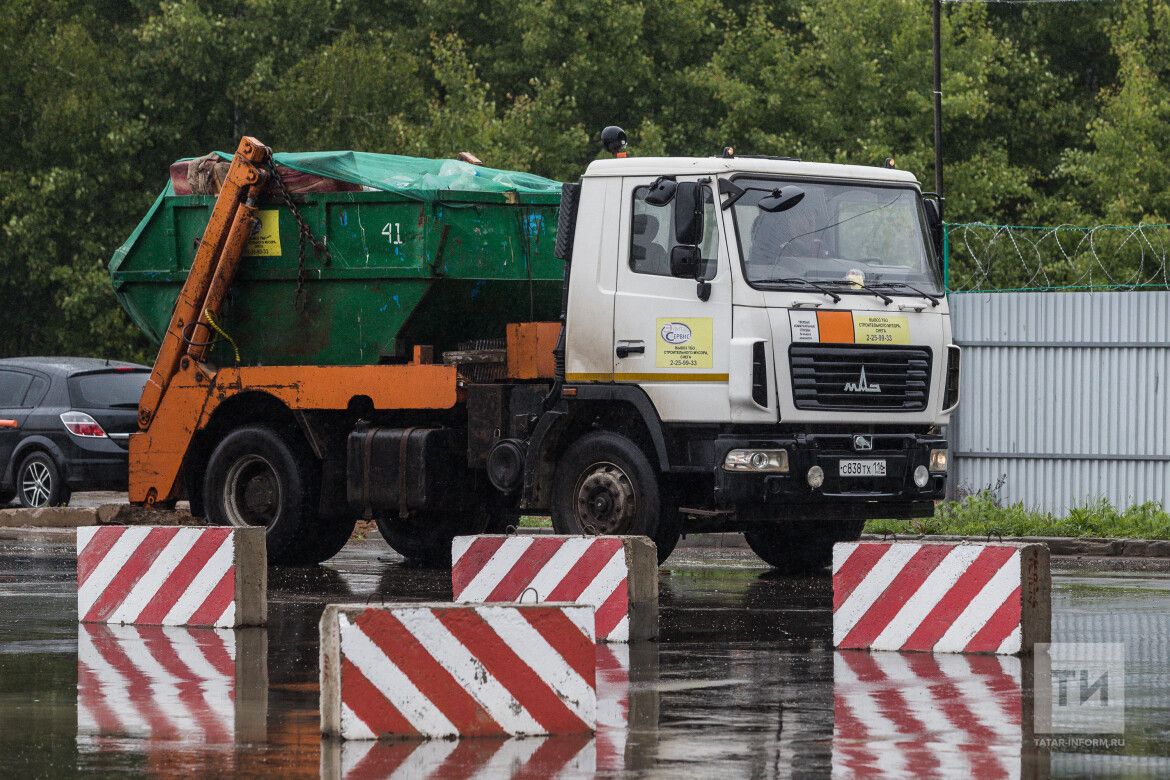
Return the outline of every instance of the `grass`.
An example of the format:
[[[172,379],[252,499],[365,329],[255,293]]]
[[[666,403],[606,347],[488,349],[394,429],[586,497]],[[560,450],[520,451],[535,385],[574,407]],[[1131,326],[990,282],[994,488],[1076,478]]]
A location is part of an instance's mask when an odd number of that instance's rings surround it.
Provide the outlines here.
[[[1063,517],[1028,510],[1019,504],[1002,507],[991,492],[983,491],[957,501],[944,502],[938,506],[934,517],[910,520],[875,520],[867,522],[865,530],[869,533],[930,534],[972,536],[1048,536],[1052,537],[1170,539],[1170,515],[1157,502],[1150,502],[1119,510],[1104,500],[1072,509]]]

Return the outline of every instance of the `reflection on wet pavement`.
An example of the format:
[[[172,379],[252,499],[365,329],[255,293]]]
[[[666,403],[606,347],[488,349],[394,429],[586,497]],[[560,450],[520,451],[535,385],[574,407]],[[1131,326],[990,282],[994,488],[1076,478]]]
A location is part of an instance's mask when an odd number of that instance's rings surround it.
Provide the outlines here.
[[[122,737],[213,745],[264,740],[267,729],[267,633],[262,629],[228,630],[139,626],[82,624],[78,630],[78,745],[85,745],[90,737]]]
[[[943,655],[916,653],[845,651],[834,654],[834,707],[833,776],[838,777],[877,776],[1009,777],[1044,776],[1035,765],[1024,769],[1021,762],[1044,758],[1022,748],[1032,744],[1030,697],[1024,697],[1022,661],[1014,657]]]
[[[1054,638],[1128,642],[1127,747],[1111,753],[1042,751],[1033,743],[1030,664],[1018,659],[831,651],[830,583],[824,578],[776,578],[751,557],[731,551],[680,551],[661,574],[662,634],[660,643],[597,646],[599,729],[594,738],[358,743],[323,741],[319,735],[317,619],[329,602],[434,601],[451,597],[447,575],[406,565],[376,539],[352,546],[325,568],[271,571],[268,629],[235,631],[77,625],[72,559],[68,545],[13,546],[0,550],[0,767],[3,776],[222,775],[301,777],[714,776],[866,775],[1004,777],[1115,772],[1165,775],[1170,767],[1170,583],[1166,579],[1081,577],[1058,581],[1054,593]]]

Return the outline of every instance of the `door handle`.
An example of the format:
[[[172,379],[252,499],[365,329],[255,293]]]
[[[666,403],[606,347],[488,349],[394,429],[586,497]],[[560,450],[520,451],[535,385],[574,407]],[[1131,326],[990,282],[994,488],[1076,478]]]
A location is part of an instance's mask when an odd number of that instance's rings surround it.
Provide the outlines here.
[[[18,421],[13,419],[0,419],[0,429],[18,429],[19,425]]]
[[[635,354],[645,354],[645,345],[641,342],[628,342],[618,344],[615,350],[617,357],[623,359]]]

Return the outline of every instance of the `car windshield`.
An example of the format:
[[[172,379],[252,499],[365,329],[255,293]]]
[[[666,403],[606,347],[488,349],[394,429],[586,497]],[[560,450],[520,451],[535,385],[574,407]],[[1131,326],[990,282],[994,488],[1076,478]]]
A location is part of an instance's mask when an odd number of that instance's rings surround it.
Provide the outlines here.
[[[916,190],[910,188],[813,182],[782,182],[777,180],[735,178],[736,186],[748,188],[733,207],[739,245],[747,281],[757,287],[802,287],[801,280],[827,286],[840,293],[862,291],[858,285],[895,288],[911,286],[932,294],[941,294],[940,279],[928,249]],[[790,210],[770,213],[758,208],[759,201],[782,185],[794,185],[804,191],[804,197]]]
[[[71,402],[73,406],[83,408],[133,408],[137,407],[144,385],[149,375],[148,371],[136,369],[120,370],[72,375],[68,381]]]

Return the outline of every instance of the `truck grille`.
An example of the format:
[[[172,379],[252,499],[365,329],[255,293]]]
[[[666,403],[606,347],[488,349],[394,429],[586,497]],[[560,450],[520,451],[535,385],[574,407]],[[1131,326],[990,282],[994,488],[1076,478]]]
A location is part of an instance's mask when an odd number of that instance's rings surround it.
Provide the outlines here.
[[[792,345],[789,350],[795,407],[804,410],[834,409],[848,410],[920,411],[926,408],[928,398],[932,353],[927,347],[878,347],[811,345]]]

